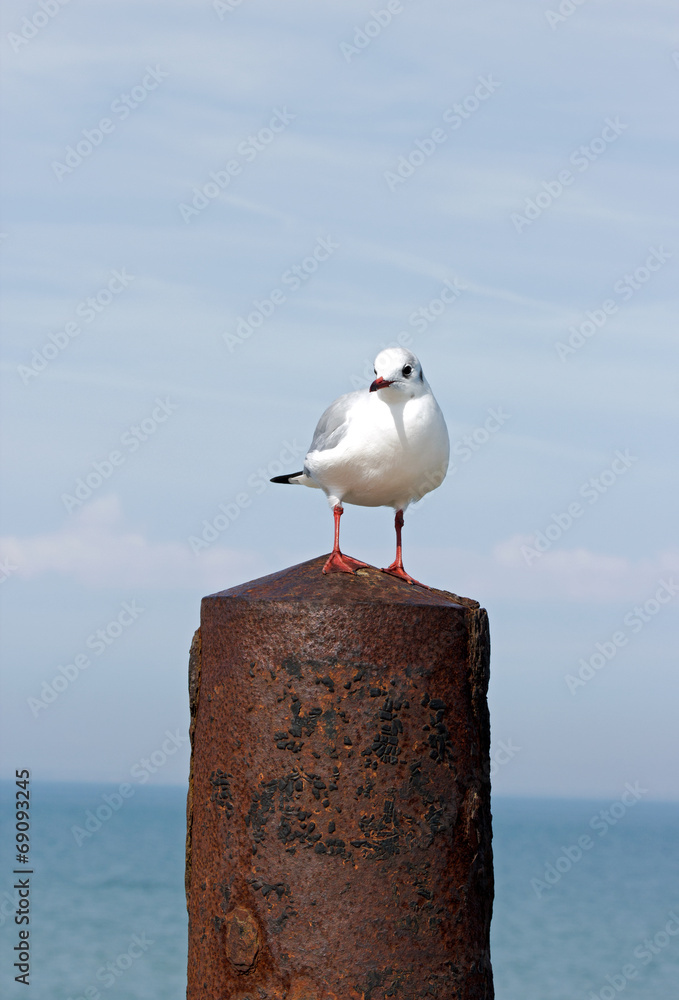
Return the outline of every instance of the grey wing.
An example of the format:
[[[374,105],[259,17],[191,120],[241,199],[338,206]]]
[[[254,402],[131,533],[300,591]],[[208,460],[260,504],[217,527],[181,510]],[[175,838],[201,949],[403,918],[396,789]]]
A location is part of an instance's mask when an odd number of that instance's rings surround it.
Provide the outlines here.
[[[352,392],[339,397],[328,407],[319,420],[308,452],[329,450],[337,446],[346,432],[348,413],[360,392]]]

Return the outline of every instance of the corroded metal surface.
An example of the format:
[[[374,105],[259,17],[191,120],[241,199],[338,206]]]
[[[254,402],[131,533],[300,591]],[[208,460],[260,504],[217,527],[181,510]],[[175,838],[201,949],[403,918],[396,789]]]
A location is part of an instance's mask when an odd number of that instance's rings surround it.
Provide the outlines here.
[[[192,648],[192,711],[193,749],[187,849],[189,897],[189,1000],[491,1000],[493,992],[488,941],[493,892],[489,774],[489,724],[486,700],[489,651],[486,613],[473,601],[408,585],[369,567],[353,576],[320,574],[325,557],[203,599],[200,635]]]

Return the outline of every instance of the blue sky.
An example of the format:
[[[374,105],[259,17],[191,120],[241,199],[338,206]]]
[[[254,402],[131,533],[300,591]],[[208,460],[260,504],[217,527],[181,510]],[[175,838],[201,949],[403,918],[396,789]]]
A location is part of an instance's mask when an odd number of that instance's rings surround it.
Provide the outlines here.
[[[408,2],[387,4],[184,0],[47,4],[8,0],[2,14],[4,155],[2,187],[4,484],[1,534],[5,774],[29,765],[37,778],[120,781],[187,724],[186,661],[201,596],[329,551],[332,523],[320,493],[269,486],[268,476],[296,468],[326,403],[362,383],[376,352],[399,339],[418,354],[448,421],[454,461],[445,484],[406,515],[406,566],[415,577],[479,600],[489,609],[493,642],[491,692],[495,791],[506,794],[618,796],[627,781],[641,781],[655,798],[676,798],[676,640],[679,564],[676,524],[676,312],[677,262],[676,108],[679,95],[679,37],[670,3],[586,2],[578,6],[531,2]],[[381,566],[393,556],[391,512],[349,507],[342,526],[345,551]],[[183,744],[151,778],[166,783],[186,780],[187,754]],[[73,678],[44,709],[30,701],[70,665]],[[229,526],[209,532],[224,507]],[[97,630],[110,639],[97,654]]]

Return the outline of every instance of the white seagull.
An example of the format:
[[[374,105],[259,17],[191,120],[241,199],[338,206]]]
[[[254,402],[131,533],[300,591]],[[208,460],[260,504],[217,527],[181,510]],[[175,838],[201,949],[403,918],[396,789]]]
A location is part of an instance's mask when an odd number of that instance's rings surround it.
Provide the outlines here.
[[[343,395],[330,404],[319,420],[302,471],[273,478],[271,482],[301,485],[323,489],[333,510],[335,527],[333,550],[323,568],[323,572],[353,572],[368,565],[341,553],[339,545],[339,527],[344,503],[363,506],[387,506],[395,508],[396,557],[393,563],[382,571],[414,584],[418,583],[403,569],[401,535],[405,511],[409,505],[440,485],[446,475],[449,457],[449,438],[444,418],[416,356],[404,348],[388,348],[379,353],[374,364],[375,379],[368,390],[360,390]]]

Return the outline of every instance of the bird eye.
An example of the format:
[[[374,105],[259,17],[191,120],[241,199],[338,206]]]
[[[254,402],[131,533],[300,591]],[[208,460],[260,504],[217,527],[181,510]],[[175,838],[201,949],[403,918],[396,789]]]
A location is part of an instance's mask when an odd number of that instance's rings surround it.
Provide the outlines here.
[[[409,376],[412,372],[412,367],[409,365],[405,365],[402,370],[403,377],[404,376]]]

